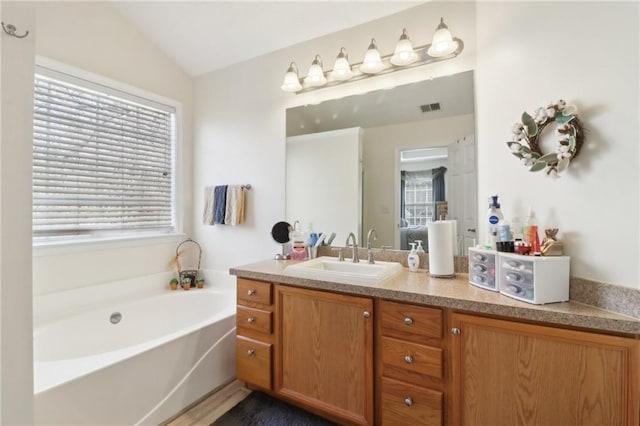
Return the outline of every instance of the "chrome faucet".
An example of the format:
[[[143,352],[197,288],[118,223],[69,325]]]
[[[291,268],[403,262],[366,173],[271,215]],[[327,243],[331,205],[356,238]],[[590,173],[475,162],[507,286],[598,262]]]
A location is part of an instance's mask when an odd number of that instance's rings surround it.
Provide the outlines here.
[[[373,228],[368,231],[367,238],[367,261],[370,265],[376,263],[374,262],[373,253],[371,245],[371,238],[373,234],[373,241],[377,241],[378,236],[377,235],[377,231]]]
[[[357,244],[355,235],[351,232],[350,232],[347,237],[345,244],[345,246],[349,247],[349,240],[353,241],[352,242],[352,261],[353,263],[357,263],[359,262],[358,253],[358,246]]]

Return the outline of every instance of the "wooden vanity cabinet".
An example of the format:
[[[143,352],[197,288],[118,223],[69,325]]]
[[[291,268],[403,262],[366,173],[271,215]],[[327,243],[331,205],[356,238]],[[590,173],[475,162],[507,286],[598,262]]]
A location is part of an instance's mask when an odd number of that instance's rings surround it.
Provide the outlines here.
[[[640,396],[638,388],[639,378],[639,341],[633,338],[621,337],[454,313],[451,322],[453,388],[452,393],[453,425],[639,425]]]
[[[372,425],[374,420],[373,391],[374,387],[373,344],[373,302],[371,298],[354,296],[276,285],[276,309],[278,313],[276,322],[278,341],[275,362],[275,392],[289,399],[344,424]]]
[[[272,390],[273,344],[274,346],[273,323],[273,284],[266,282],[237,278],[237,287],[236,342],[236,377],[250,385],[267,390]]]
[[[445,352],[443,348],[443,313],[440,309],[383,300],[379,300],[376,308],[377,316],[377,393],[377,423],[381,425],[444,425],[445,363]]]

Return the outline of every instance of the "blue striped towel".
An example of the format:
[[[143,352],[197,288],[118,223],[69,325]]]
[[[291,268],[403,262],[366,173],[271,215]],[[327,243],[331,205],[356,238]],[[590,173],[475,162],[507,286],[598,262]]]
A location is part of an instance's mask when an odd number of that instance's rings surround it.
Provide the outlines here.
[[[225,224],[226,204],[227,189],[227,185],[223,185],[214,187],[214,224]]]

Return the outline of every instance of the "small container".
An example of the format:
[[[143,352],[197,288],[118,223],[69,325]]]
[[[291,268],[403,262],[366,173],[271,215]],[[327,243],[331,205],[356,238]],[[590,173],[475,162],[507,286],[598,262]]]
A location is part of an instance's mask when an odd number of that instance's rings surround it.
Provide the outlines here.
[[[569,256],[535,257],[531,256],[525,257],[516,254],[500,253],[498,257],[498,277],[500,292],[505,295],[529,303],[540,304],[560,302],[569,300],[569,272],[570,260]]]
[[[469,273],[469,283],[475,286],[485,289],[497,292],[499,289],[496,279],[496,261],[497,251],[478,248],[469,248],[468,251]]]
[[[530,252],[530,246],[527,242],[520,240],[516,240],[514,243],[514,253],[516,253],[522,255],[528,255]]]
[[[203,288],[204,286],[205,281],[204,277],[201,276],[196,279],[196,284],[197,288]]]

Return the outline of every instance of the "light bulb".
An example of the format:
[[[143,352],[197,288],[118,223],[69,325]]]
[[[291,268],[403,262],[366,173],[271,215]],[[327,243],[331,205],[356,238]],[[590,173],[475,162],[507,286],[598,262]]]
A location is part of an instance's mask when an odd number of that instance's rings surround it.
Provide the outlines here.
[[[373,74],[380,72],[384,67],[381,60],[381,57],[376,44],[375,39],[372,39],[364,58],[363,62],[359,69],[362,73]]]
[[[342,47],[337,57],[332,70],[331,75],[332,79],[341,81],[350,79],[353,75],[352,69],[350,64],[348,60],[348,56],[345,48]]]
[[[292,62],[289,67],[285,75],[283,83],[281,87],[282,91],[292,92],[296,92],[302,89],[299,79],[298,74],[298,70],[295,62]]]
[[[447,26],[441,17],[441,21],[434,34],[431,45],[427,51],[427,54],[432,57],[443,57],[451,54],[458,48],[458,44],[453,38]]]
[[[309,69],[307,76],[304,81],[306,85],[316,87],[321,86],[327,83],[326,77],[324,76],[324,72],[322,68],[322,61],[320,56],[316,55]]]
[[[405,66],[410,64],[416,61],[418,57],[414,50],[405,28],[397,44],[396,45],[394,53],[390,60],[393,65],[400,66]]]

